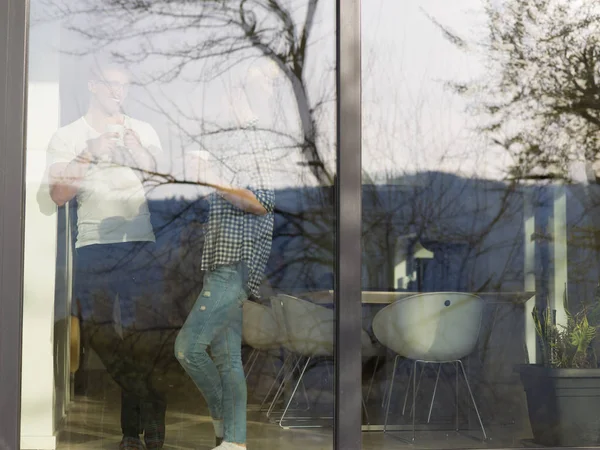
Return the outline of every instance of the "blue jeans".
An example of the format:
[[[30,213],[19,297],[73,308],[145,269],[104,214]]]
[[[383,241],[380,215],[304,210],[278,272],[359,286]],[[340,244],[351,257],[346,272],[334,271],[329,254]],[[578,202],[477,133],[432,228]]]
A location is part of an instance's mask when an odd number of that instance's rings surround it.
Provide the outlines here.
[[[246,414],[247,390],[241,355],[242,329],[242,304],[247,295],[245,290],[246,278],[243,263],[232,265],[222,266],[206,273],[202,291],[179,333],[175,343],[175,356],[205,398],[212,418],[216,420],[223,420],[225,442],[244,444],[246,440]],[[209,345],[212,358],[207,352]]]

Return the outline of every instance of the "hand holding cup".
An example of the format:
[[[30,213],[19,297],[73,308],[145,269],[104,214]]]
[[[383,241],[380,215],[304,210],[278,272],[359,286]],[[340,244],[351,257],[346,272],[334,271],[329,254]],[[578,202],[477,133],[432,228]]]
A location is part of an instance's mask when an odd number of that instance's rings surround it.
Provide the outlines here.
[[[94,139],[87,140],[87,146],[88,150],[95,159],[102,160],[106,160],[110,159],[116,147],[116,143],[118,139],[118,134],[113,132],[107,132]]]
[[[135,131],[131,129],[124,129],[123,144],[126,148],[133,150],[138,150],[143,148],[139,135]]]

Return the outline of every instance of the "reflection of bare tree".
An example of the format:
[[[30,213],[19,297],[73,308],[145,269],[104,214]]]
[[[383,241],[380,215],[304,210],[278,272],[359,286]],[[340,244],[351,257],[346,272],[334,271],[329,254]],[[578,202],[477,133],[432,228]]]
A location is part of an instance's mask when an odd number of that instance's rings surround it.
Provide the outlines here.
[[[168,82],[178,78],[202,82],[220,75],[246,59],[257,57],[272,61],[285,76],[293,91],[302,130],[300,142],[290,139],[289,147],[300,151],[323,191],[332,185],[332,176],[325,164],[325,151],[319,144],[319,110],[329,99],[326,94],[315,102],[308,93],[306,63],[318,0],[307,0],[302,2],[266,1],[140,2],[116,1],[94,3],[85,0],[74,6],[60,6],[60,12],[71,28],[86,38],[89,47],[109,47],[120,61],[141,65],[150,61],[163,61],[158,69],[154,66],[145,82]],[[460,262],[459,275],[475,270],[477,262],[504,251],[498,272],[467,287],[471,290],[499,290],[505,280],[521,277],[518,264],[512,264],[522,244],[518,195],[514,185],[488,185],[483,181],[446,176],[438,173],[422,174],[422,185],[399,171],[390,174],[388,187],[378,182],[365,189],[365,207],[363,240],[368,276],[379,289],[391,288],[390,270],[398,237],[409,233],[443,242],[464,244],[467,249]],[[328,203],[315,201],[321,197],[321,190],[299,192],[299,207],[278,203],[278,227],[275,231],[276,241],[281,241],[282,264],[274,266],[270,276],[276,283],[286,271],[299,275],[307,290],[316,286],[320,272],[334,266],[334,210]],[[170,211],[156,232],[177,230],[182,234],[176,250],[166,247],[161,250],[165,263],[165,301],[177,304],[179,318],[185,317],[190,303],[201,290],[201,277],[199,266],[203,241],[197,212],[192,202],[187,206]],[[194,146],[205,147],[207,139],[234,131],[236,125],[208,123],[205,118],[184,111],[174,102],[167,104],[151,98],[152,108],[177,129],[182,141]],[[147,185],[189,184],[175,175],[157,171],[146,173]],[[101,16],[99,23],[85,19]],[[498,190],[491,195],[488,188]],[[405,181],[409,188],[400,188]],[[278,130],[266,130],[275,135]],[[378,276],[386,273],[384,281]]]
[[[473,80],[452,80],[449,84],[453,91],[466,98],[481,125],[478,130],[494,145],[507,151],[514,159],[507,176],[516,179],[558,179],[570,182],[574,177],[574,162],[578,161],[580,173],[574,178],[578,181],[597,180],[598,166],[598,138],[600,127],[598,28],[600,10],[595,2],[582,2],[510,0],[503,2],[486,0],[485,7],[486,34],[469,40],[432,18],[447,40],[463,51],[480,56],[486,66],[485,74]],[[576,210],[580,218],[574,218],[569,235],[570,261],[570,276],[581,281],[591,276],[595,281],[597,274],[590,274],[590,267],[597,266],[600,245],[597,185],[583,189],[576,186],[567,190],[578,202],[570,202],[569,215]]]
[[[515,157],[510,175],[521,178],[550,171],[555,175],[568,178],[568,167],[572,159],[584,157],[590,161],[595,161],[598,149],[599,107],[598,70],[600,63],[598,52],[598,6],[592,2],[566,2],[559,0],[536,2],[525,0],[511,0],[504,2],[487,0],[485,9],[488,34],[470,42],[434,20],[449,41],[461,49],[482,55],[486,65],[485,76],[473,81],[450,83],[454,90],[472,100],[473,111],[488,118],[481,130],[496,144],[510,152]]]
[[[113,1],[105,3],[88,0],[78,3],[59,0],[47,0],[50,15],[63,21],[64,26],[83,39],[69,53],[90,54],[101,48],[110,52],[117,61],[129,66],[137,66],[143,74],[140,78],[147,106],[159,115],[174,128],[182,147],[203,148],[219,153],[218,146],[211,146],[211,140],[226,140],[240,125],[231,121],[218,123],[166,95],[156,95],[161,86],[174,82],[205,84],[249,60],[258,59],[268,61],[289,85],[302,135],[288,129],[263,128],[262,131],[285,141],[279,148],[299,152],[305,164],[323,190],[310,191],[310,211],[294,211],[279,202],[277,213],[284,219],[286,232],[301,237],[303,248],[287,255],[291,258],[275,270],[274,277],[286,267],[294,267],[304,273],[305,279],[313,278],[311,261],[330,271],[333,264],[333,215],[331,189],[334,179],[327,162],[331,149],[320,131],[325,106],[334,99],[334,84],[309,90],[309,55],[322,37],[317,33],[319,0],[290,1],[284,0],[270,1],[262,0],[183,2],[141,2]],[[192,268],[202,249],[202,235],[192,231],[198,227],[198,219],[177,211],[164,227],[167,231],[179,226],[182,233],[181,252],[166,256],[168,277],[173,279],[171,297],[184,305],[198,288],[198,273]],[[151,189],[169,185],[203,184],[189,181],[170,171],[158,169],[142,173],[146,187]]]
[[[483,62],[483,73],[475,79],[450,80],[449,87],[469,102],[469,110],[478,124],[477,130],[492,146],[508,153],[513,158],[507,176],[512,179],[556,179],[570,182],[573,178],[572,163],[576,161],[588,164],[588,173],[579,175],[578,179],[593,178],[591,167],[598,174],[598,132],[600,127],[598,29],[600,10],[597,2],[509,0],[502,1],[486,0],[484,4],[484,33],[469,39],[464,31],[455,32],[438,18],[431,18],[446,40],[457,48],[477,57]],[[565,188],[568,200],[566,218],[559,212],[558,220],[567,219],[568,273],[569,296],[579,303],[591,300],[590,286],[597,283],[598,251],[598,198],[595,185],[588,189],[576,186]],[[557,237],[553,232],[550,218],[555,189],[528,184],[526,190],[543,194],[533,202],[538,212],[536,227],[536,274],[538,278],[538,299],[545,302],[548,291],[550,266],[554,264],[552,249]],[[575,196],[581,203],[571,200]]]
[[[498,182],[458,177],[447,174],[433,172],[409,176],[398,176],[391,179],[387,185],[364,186],[363,251],[367,262],[367,281],[370,285],[391,288],[394,282],[394,262],[398,255],[398,246],[402,237],[410,237],[407,242],[437,242],[439,251],[444,252],[444,245],[449,246],[447,251],[452,252],[451,247],[457,248],[453,272],[457,281],[461,280],[462,285],[453,285],[453,289],[463,288],[472,291],[501,289],[504,284],[517,281],[522,277],[514,268],[514,261],[522,247],[520,223],[522,211],[522,199],[517,185]],[[488,260],[492,254],[503,253],[503,258],[497,257],[493,272],[483,276],[479,262]]]
[[[50,7],[58,18],[65,19],[69,28],[85,38],[86,44],[77,50],[83,54],[98,48],[110,48],[114,56],[122,62],[140,64],[159,61],[159,67],[152,70],[146,82],[168,82],[179,79],[202,82],[220,75],[244,61],[260,57],[267,58],[282,72],[291,85],[302,130],[302,138],[298,147],[315,178],[322,185],[332,185],[333,176],[325,164],[324,151],[319,147],[318,116],[321,106],[332,99],[330,94],[314,102],[310,98],[307,82],[307,57],[312,43],[318,0],[310,0],[294,3],[276,0],[245,0],[224,2],[220,0],[197,2],[130,2],[126,0],[116,0],[105,3],[87,0],[76,4],[51,1]]]

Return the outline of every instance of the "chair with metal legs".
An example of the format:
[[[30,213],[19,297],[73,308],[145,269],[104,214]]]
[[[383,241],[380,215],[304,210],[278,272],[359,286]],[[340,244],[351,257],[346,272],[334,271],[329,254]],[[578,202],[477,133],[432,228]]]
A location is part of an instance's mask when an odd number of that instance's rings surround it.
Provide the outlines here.
[[[280,331],[277,323],[270,308],[253,301],[245,300],[243,303],[243,319],[242,334],[243,342],[252,348],[251,352],[245,367],[246,378],[247,380],[261,354],[267,352],[280,348]]]
[[[301,299],[286,295],[279,295],[271,299],[272,310],[285,338],[282,344],[287,351],[298,357],[295,366],[288,374],[287,378],[284,382],[289,382],[298,369],[300,373],[284,410],[278,421],[281,428],[292,428],[292,426],[284,426],[287,421],[286,416],[296,393],[301,384],[311,362],[322,357],[330,361],[333,359],[334,345],[335,317],[333,310]],[[371,354],[373,344],[365,331],[362,330],[362,346],[364,354]],[[312,427],[315,425],[303,425],[299,427]],[[319,419],[332,419],[332,417],[322,417]],[[366,413],[366,407],[363,399],[363,407]],[[283,394],[283,387],[278,394]]]
[[[256,365],[261,355],[267,355],[271,352],[281,349],[281,342],[283,338],[281,331],[272,311],[269,307],[253,301],[246,300],[243,304],[243,319],[242,338],[244,343],[253,349],[252,350],[244,367],[246,379],[248,379]],[[286,358],[274,379],[267,393],[258,408],[261,412],[271,393],[277,384],[284,377],[290,369],[290,359]],[[274,407],[274,402],[268,407],[269,415]],[[262,367],[259,376],[259,380],[262,373]],[[277,370],[275,363],[272,365]]]
[[[412,382],[412,439],[415,440],[416,398],[424,368],[419,375],[418,364],[433,364],[438,365],[435,384],[428,416],[429,424],[439,382],[442,364],[453,364],[456,369],[456,428],[458,432],[458,384],[459,374],[463,377],[483,434],[483,440],[488,438],[463,365],[461,360],[473,352],[477,343],[480,330],[483,307],[483,302],[478,296],[464,293],[437,292],[419,294],[397,301],[381,310],[373,319],[373,330],[376,337],[382,344],[396,353],[392,377],[386,399],[386,408],[384,428],[387,432],[387,424],[395,376],[399,358],[403,357],[413,361],[409,381],[404,400],[403,415],[405,411],[411,382]]]

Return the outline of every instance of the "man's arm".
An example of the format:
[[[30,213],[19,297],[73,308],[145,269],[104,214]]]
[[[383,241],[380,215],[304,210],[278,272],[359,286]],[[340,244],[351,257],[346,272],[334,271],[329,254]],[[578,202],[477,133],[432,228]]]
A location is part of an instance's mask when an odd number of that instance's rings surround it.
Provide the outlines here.
[[[80,187],[81,181],[84,177],[93,159],[89,151],[86,149],[78,156],[68,163],[56,163],[51,166],[49,170],[49,174],[50,196],[54,203],[59,207],[64,205],[75,197]]]
[[[68,162],[56,162],[51,165],[49,169],[49,187],[51,198],[57,206],[62,206],[75,197],[80,189],[81,182],[90,166],[96,159],[114,151],[114,133],[105,133],[97,138],[87,141],[87,147]],[[54,138],[50,145],[49,152],[57,151],[61,151],[55,147],[61,146],[66,148],[65,144],[60,139]]]

